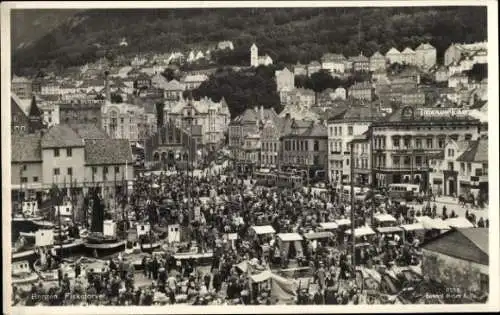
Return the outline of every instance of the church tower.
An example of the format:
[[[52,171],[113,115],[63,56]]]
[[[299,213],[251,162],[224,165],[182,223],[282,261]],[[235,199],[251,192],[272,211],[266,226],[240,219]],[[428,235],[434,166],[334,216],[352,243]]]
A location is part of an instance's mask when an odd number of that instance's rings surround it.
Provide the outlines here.
[[[33,95],[30,108],[28,117],[29,119],[29,133],[35,133],[39,130],[43,129],[43,119],[42,117],[43,115],[41,111],[37,105],[35,96]]]
[[[252,67],[256,67],[259,65],[258,62],[258,49],[254,42],[254,44],[251,46],[250,51],[251,58],[250,62]]]

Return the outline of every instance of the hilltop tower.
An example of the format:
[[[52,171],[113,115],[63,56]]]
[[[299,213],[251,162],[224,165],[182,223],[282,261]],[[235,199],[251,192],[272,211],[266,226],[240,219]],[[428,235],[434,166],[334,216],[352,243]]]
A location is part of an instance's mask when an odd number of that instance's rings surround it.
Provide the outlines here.
[[[250,49],[250,62],[252,67],[257,67],[258,65],[258,49],[254,42]]]

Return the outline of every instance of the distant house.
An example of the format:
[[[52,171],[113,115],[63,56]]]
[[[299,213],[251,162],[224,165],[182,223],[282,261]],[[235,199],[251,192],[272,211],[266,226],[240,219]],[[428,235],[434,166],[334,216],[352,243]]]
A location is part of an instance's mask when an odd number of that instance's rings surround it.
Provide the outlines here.
[[[304,76],[307,75],[307,66],[303,65],[299,62],[297,62],[297,63],[294,67],[294,74],[295,76],[304,75]]]
[[[408,47],[407,47],[401,52],[402,62],[404,64],[411,65],[415,65],[416,63],[416,52],[410,48]]]
[[[257,67],[260,65],[269,66],[267,65],[273,64],[273,62],[272,58],[268,55],[259,56],[258,52],[258,48],[255,44],[255,43],[251,46],[250,51],[250,65],[253,67]]]
[[[134,81],[134,88],[137,89],[148,89],[152,86],[152,82],[150,77],[147,75],[143,73],[141,73]]]
[[[185,85],[174,79],[174,80],[169,81],[164,87],[164,97],[166,101],[179,101],[182,97],[182,92],[186,90]]]
[[[448,81],[449,73],[448,75],[448,70],[446,66],[440,66],[435,70],[434,74],[434,78],[436,82],[444,82]]]
[[[460,229],[453,229],[423,244],[422,245],[423,258],[422,261],[422,269],[424,276],[434,280],[444,285],[449,288],[459,288],[468,292],[480,295],[489,293],[489,263],[488,228],[462,228]]]
[[[451,76],[450,76],[448,80],[448,87],[453,88],[455,88],[460,85],[467,86],[469,82],[469,77],[463,74],[455,74]]]
[[[181,81],[185,86],[187,90],[195,89],[199,87],[202,83],[208,80],[208,76],[205,74],[189,74],[184,77]]]
[[[321,61],[322,69],[328,70],[331,73],[344,73],[345,71],[345,66],[344,62],[346,59],[345,55],[339,54],[327,53],[322,56]]]
[[[32,90],[32,81],[24,77],[20,77],[14,76],[11,81],[11,90],[15,93],[16,93],[19,98],[24,99],[31,99],[33,91]]]
[[[426,101],[426,97],[424,92],[422,90],[416,89],[412,89],[414,90],[409,90],[402,93],[401,98],[401,103],[406,106],[421,106],[425,105]]]
[[[402,56],[400,51],[393,47],[386,53],[386,55],[385,56],[389,63],[392,64],[397,63],[402,64]]]
[[[320,63],[317,61],[312,61],[308,64],[307,69],[308,76],[310,76],[315,73],[320,71],[322,67]]]
[[[352,98],[361,100],[372,101],[373,99],[373,88],[370,82],[365,81],[363,82],[358,82],[353,85],[349,88],[349,97]]]
[[[275,75],[277,87],[277,91],[281,94],[280,95],[281,102],[284,102],[285,94],[295,88],[295,77],[293,73],[285,67],[283,70],[279,70],[275,71]]]
[[[167,80],[162,74],[158,73],[156,73],[151,79],[151,83],[153,87],[163,89],[168,85],[168,81]]]
[[[220,50],[226,50],[224,49],[234,50],[234,46],[232,41],[222,41],[218,43],[217,48]]]
[[[363,53],[361,53],[357,56],[356,56],[349,58],[353,65],[353,70],[356,72],[369,72],[370,70],[370,62],[369,58],[363,55]]]
[[[450,65],[451,63],[460,61],[463,57],[467,56],[471,56],[475,63],[479,63],[482,64],[487,63],[487,43],[486,41],[480,42],[468,44],[462,44],[452,43],[449,48],[446,49],[444,56],[444,65]]]
[[[416,65],[422,68],[427,69],[431,68],[432,67],[436,64],[437,60],[437,51],[435,47],[428,43],[423,43],[417,47],[415,51],[416,53]]]
[[[381,54],[377,50],[370,58],[370,71],[372,71],[374,72],[378,70],[385,70],[386,68],[386,58]]]
[[[23,134],[28,133],[29,129],[29,122],[28,113],[23,110],[23,105],[20,100],[15,93],[11,93],[11,130],[12,134]]]
[[[305,89],[301,88],[296,88],[286,93],[286,95],[284,99],[284,104],[289,105],[298,105],[308,107],[313,106],[315,103],[315,92],[312,90]]]
[[[126,38],[122,38],[122,39],[119,44],[120,47],[126,47],[128,46],[128,42],[127,42]]]

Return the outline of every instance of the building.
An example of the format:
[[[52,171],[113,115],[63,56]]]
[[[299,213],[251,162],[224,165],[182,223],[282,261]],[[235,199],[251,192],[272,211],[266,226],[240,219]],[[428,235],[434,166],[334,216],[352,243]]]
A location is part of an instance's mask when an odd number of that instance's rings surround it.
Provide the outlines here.
[[[481,296],[489,293],[489,230],[486,228],[462,228],[460,229],[452,229],[430,240],[422,245],[422,265],[423,275],[440,283],[449,288],[456,288],[469,294],[473,293]]]
[[[232,41],[222,41],[218,43],[217,48],[220,50],[226,50],[224,49],[234,50],[234,46]]]
[[[356,72],[369,72],[370,70],[370,59],[367,57],[362,54],[364,53],[360,53],[360,55],[352,57],[349,58],[353,65],[353,70]]]
[[[58,105],[59,109],[59,123],[66,124],[92,123],[100,126],[102,123],[102,115],[101,110],[104,105],[105,101],[103,100],[81,100],[77,101],[73,100],[68,102],[62,102]]]
[[[85,139],[85,144],[84,149],[85,153],[84,176],[86,184],[97,185],[102,188],[103,195],[109,195],[124,194],[126,190],[134,179],[134,161],[132,157],[132,150],[129,142],[125,139],[113,139],[106,138],[102,139]]]
[[[412,106],[417,107],[422,106],[426,104],[426,97],[425,92],[418,88],[416,89],[407,90],[401,93],[401,104],[404,106]]]
[[[374,108],[363,106],[352,106],[347,109],[343,109],[331,116],[328,120],[328,177],[331,183],[337,186],[344,184],[350,183],[350,142],[358,137],[367,137],[366,133],[373,122],[381,118],[380,114],[376,112]],[[360,162],[362,163],[358,169],[358,173],[362,175],[362,182],[371,183],[371,176],[364,171],[366,162]],[[366,152],[366,148],[360,147],[360,151],[356,151],[356,156],[364,161],[368,157],[364,154],[371,154]],[[371,160],[367,165],[371,167]]]
[[[302,65],[300,62],[296,62],[298,63],[294,66],[294,75],[297,76],[302,75],[306,76],[307,74],[307,67],[306,65]]]
[[[318,98],[317,105],[324,104],[328,104],[336,100],[345,100],[347,96],[347,92],[345,88],[341,87],[339,87],[334,90],[330,88],[327,89],[320,93],[318,93]]]
[[[374,72],[378,70],[384,70],[385,73],[385,71],[387,62],[386,59],[380,52],[376,51],[370,58],[370,66],[369,64],[370,71],[372,71]]]
[[[24,134],[29,132],[30,122],[28,116],[28,112],[24,110],[24,105],[20,99],[19,99],[15,93],[11,93],[11,121],[10,119],[11,127],[11,132],[14,136],[14,134]]]
[[[312,90],[301,88],[294,88],[294,89],[283,94],[283,103],[287,105],[299,105],[305,107],[310,107],[314,105],[316,101],[316,96],[314,91]]]
[[[164,99],[168,102],[175,102],[181,100],[183,97],[183,93],[185,90],[185,85],[174,79],[174,80],[169,81],[163,88],[164,92]]]
[[[393,47],[386,53],[385,57],[388,61],[390,65],[391,64],[397,63],[402,64],[403,60],[402,56],[400,51]]]
[[[320,71],[322,68],[321,64],[317,61],[312,61],[308,64],[307,68],[307,72],[308,76],[310,76],[315,73]]]
[[[102,126],[105,132],[113,139],[126,139],[132,142],[141,142],[148,137],[156,132],[157,119],[155,114],[145,112],[145,108],[137,105],[123,103],[117,104],[105,103],[102,108]]]
[[[449,76],[448,72],[448,68],[445,66],[440,65],[434,72],[434,77],[435,81],[439,83],[448,81]]]
[[[16,94],[19,98],[24,99],[31,99],[33,94],[32,87],[32,81],[24,77],[20,77],[14,76],[11,81],[11,91]]]
[[[85,180],[84,172],[85,152],[85,141],[72,129],[67,125],[61,124],[50,127],[44,134],[41,139],[42,171],[43,187],[50,187],[54,184],[61,188],[69,188],[74,182],[83,183]]]
[[[416,55],[416,65],[422,68],[427,69],[431,68],[432,67],[436,64],[437,60],[437,51],[435,47],[428,43],[423,43],[417,47],[415,51]]]
[[[411,65],[415,65],[416,63],[416,53],[415,51],[408,47],[406,47],[401,53],[401,59],[403,64]]]
[[[294,89],[295,87],[295,78],[294,74],[285,67],[283,70],[279,70],[275,71],[275,76],[276,80],[277,90],[279,92],[282,103],[284,102],[286,93]]]
[[[465,195],[472,193],[476,200],[481,196],[487,200],[488,192],[488,139],[472,139],[472,134],[467,134],[464,140],[458,141],[452,140],[448,141],[441,153],[434,156],[430,159],[430,163],[432,170],[430,173],[430,185],[434,194],[450,196],[456,196]]]
[[[273,64],[273,60],[272,59],[269,55],[259,56],[258,53],[258,48],[255,44],[255,43],[251,46],[250,51],[250,65],[253,67],[257,67],[260,65],[269,66],[267,65]]]
[[[371,83],[367,81],[362,81],[364,82],[357,82],[349,88],[349,97],[352,98],[361,100],[372,101],[373,99],[373,88]]]
[[[422,108],[414,108],[407,106],[397,110],[383,120],[375,121],[371,127],[372,155],[373,160],[374,182],[378,187],[385,187],[392,183],[419,183],[424,190],[428,188],[430,166],[428,157],[441,153],[449,139],[458,140],[464,140],[467,133],[475,139],[479,133],[480,123],[478,119],[471,118],[468,114],[456,109]]]
[[[181,79],[182,84],[184,84],[185,88],[185,89],[190,90],[198,88],[201,84],[209,79],[207,75],[205,74],[188,74],[190,75],[186,75],[183,79]]]
[[[305,170],[310,175],[317,171],[326,171],[328,163],[328,131],[323,121],[294,121],[291,126],[291,131],[281,137],[282,147],[281,145],[282,152],[281,169],[292,169]]]
[[[166,85],[167,87],[169,82],[161,73],[157,73],[152,76],[151,81],[152,87],[160,89],[165,89]]]
[[[58,95],[62,94],[61,92],[60,85],[57,81],[51,80],[44,80],[41,84],[41,89],[40,94],[43,95]]]
[[[42,164],[41,143],[39,134],[26,134],[24,135],[12,134],[11,141],[11,179],[12,199],[20,202],[23,200],[32,198],[42,187],[42,180],[43,176],[42,171]]]
[[[466,75],[461,73],[459,74],[455,74],[449,77],[448,82],[448,87],[451,88],[456,88],[460,86],[468,86],[469,82],[469,77]]]
[[[189,118],[193,120],[192,125],[199,126],[203,136],[199,142],[199,145],[214,149],[224,142],[230,120],[230,113],[226,102],[223,97],[219,102],[215,102],[207,97],[197,100],[190,100],[182,99],[175,103],[166,103],[164,109],[164,121],[171,121],[180,126]],[[182,127],[187,128],[187,126]]]
[[[345,66],[344,62],[346,59],[345,55],[339,54],[328,53],[323,55],[321,59],[321,63],[322,69],[324,69],[328,71],[333,74],[336,73],[344,73],[345,71]]]
[[[371,152],[371,140],[369,135],[369,131],[367,131],[360,135],[354,137],[348,145],[353,148],[352,159],[352,169],[354,176],[354,185],[359,186],[366,187],[372,185]]]
[[[260,166],[266,168],[274,169],[279,167],[280,161],[281,144],[280,139],[285,128],[290,127],[292,120],[288,117],[276,117],[276,118],[265,121],[262,127],[262,129],[260,141],[261,145],[260,152]]]
[[[483,64],[487,63],[487,51],[488,49],[486,40],[485,42],[480,42],[468,44],[464,44],[452,43],[446,50],[444,54],[444,65],[447,66],[454,62],[458,62],[465,56],[472,57],[476,64],[477,63]]]
[[[144,73],[140,73],[136,78],[134,81],[134,89],[137,90],[148,89],[152,87],[152,82],[151,77]]]

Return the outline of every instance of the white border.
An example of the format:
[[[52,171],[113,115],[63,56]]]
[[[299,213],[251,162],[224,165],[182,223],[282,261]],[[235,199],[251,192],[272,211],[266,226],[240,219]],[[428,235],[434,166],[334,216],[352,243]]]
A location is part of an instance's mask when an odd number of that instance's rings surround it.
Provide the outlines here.
[[[1,64],[1,86],[2,148],[8,148],[2,151],[2,199],[3,203],[2,234],[4,241],[3,270],[10,270],[11,231],[10,200],[10,149],[11,145],[9,121],[10,117],[10,9],[19,8],[66,8],[186,8],[201,7],[205,8],[240,7],[363,7],[422,6],[488,6],[488,49],[489,67],[488,71],[489,129],[489,155],[490,165],[489,170],[490,208],[489,213],[490,231],[489,239],[490,275],[490,299],[487,305],[381,305],[318,306],[314,305],[300,306],[277,305],[273,306],[250,306],[246,307],[236,306],[188,306],[118,307],[11,307],[11,285],[3,280],[4,308],[7,314],[25,314],[32,312],[39,314],[65,314],[69,311],[73,314],[156,314],[160,313],[201,314],[231,313],[236,314],[253,312],[258,313],[324,313],[335,312],[356,313],[435,312],[454,312],[469,311],[482,312],[499,310],[499,283],[496,279],[500,279],[498,267],[499,257],[499,201],[498,170],[495,165],[498,160],[498,75],[498,4],[495,0],[455,1],[421,1],[287,1],[239,1],[235,2],[225,1],[204,1],[160,2],[156,1],[132,2],[100,2],[96,1],[76,2],[13,2],[1,4],[1,41],[2,45]],[[6,272],[6,277],[10,277],[10,273]]]

